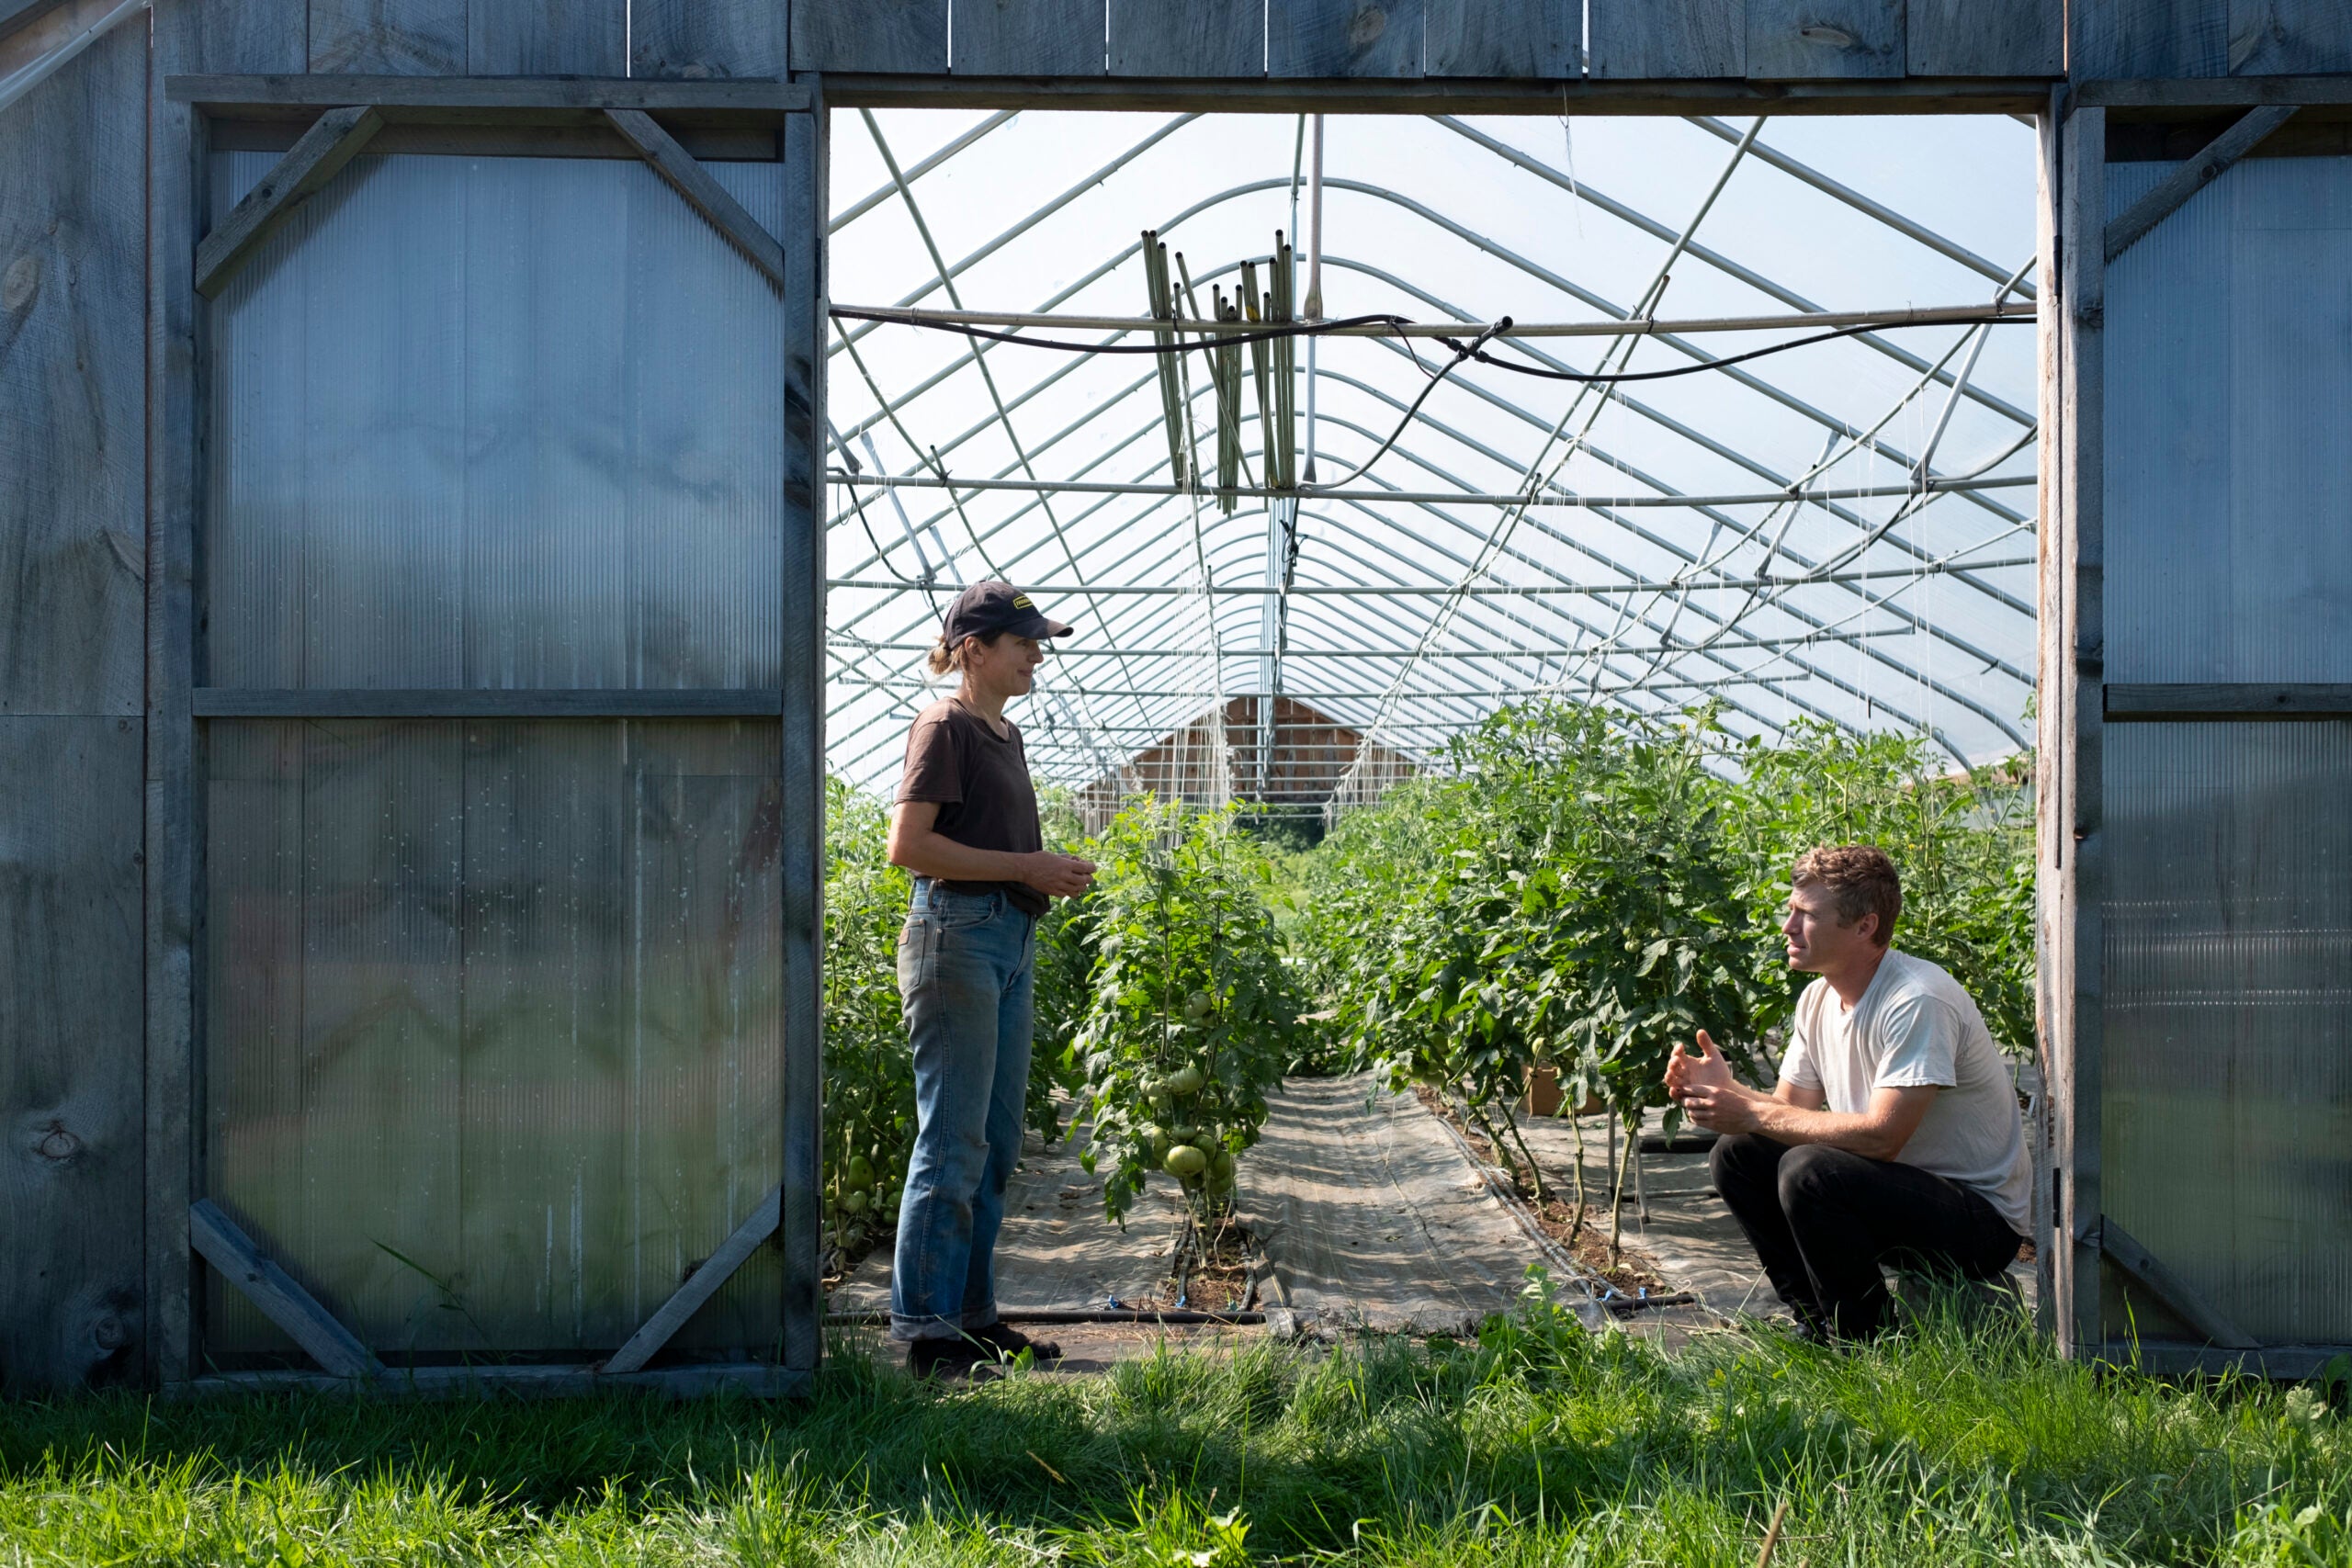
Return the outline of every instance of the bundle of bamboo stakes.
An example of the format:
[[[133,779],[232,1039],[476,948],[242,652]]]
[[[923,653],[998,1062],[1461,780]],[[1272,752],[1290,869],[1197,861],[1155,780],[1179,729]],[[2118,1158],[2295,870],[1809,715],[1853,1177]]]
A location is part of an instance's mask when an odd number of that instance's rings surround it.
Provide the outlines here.
[[[1229,299],[1220,288],[1212,289],[1212,313],[1204,316],[1182,253],[1171,254],[1155,231],[1142,233],[1148,314],[1156,322],[1159,376],[1173,482],[1191,490],[1204,489],[1204,471],[1193,421],[1189,348],[1198,346],[1206,350],[1216,416],[1214,487],[1220,510],[1230,516],[1238,503],[1237,489],[1245,485],[1242,344],[1203,331],[1194,345],[1184,332],[1188,322],[1289,324],[1296,320],[1293,299],[1293,250],[1279,230],[1268,265],[1267,288],[1260,288],[1257,260],[1241,262],[1239,286]],[[1296,488],[1295,338],[1287,336],[1249,343],[1263,452],[1264,488],[1283,490]]]

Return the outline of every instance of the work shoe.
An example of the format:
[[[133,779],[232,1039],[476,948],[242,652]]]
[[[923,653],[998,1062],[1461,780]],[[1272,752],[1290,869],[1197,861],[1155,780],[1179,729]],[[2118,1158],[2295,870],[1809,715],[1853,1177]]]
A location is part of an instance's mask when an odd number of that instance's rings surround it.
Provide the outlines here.
[[[980,1351],[967,1339],[950,1337],[928,1337],[913,1341],[910,1348],[908,1361],[909,1370],[918,1379],[963,1376],[969,1371]]]
[[[984,1328],[970,1332],[969,1337],[983,1348],[981,1352],[1010,1360],[1016,1358],[1024,1350],[1029,1352],[1034,1362],[1044,1363],[1059,1360],[1063,1353],[1057,1343],[1033,1339],[1001,1320]]]

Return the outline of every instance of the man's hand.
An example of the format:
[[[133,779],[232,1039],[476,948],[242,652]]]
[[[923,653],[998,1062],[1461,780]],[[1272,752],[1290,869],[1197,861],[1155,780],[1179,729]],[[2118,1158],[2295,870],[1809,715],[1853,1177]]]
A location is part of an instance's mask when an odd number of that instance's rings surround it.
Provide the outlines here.
[[[1090,888],[1095,867],[1094,863],[1080,858],[1040,850],[1023,856],[1021,881],[1037,891],[1055,897],[1074,897],[1083,894]]]
[[[1695,1046],[1679,1045],[1668,1062],[1664,1083],[1671,1099],[1680,1102],[1690,1090],[1701,1089],[1722,1090],[1736,1086],[1727,1063],[1705,1031],[1699,1031]]]
[[[1711,1085],[1686,1089],[1678,1099],[1691,1122],[1706,1130],[1726,1134],[1759,1131],[1762,1125],[1762,1113],[1757,1099],[1734,1084]]]

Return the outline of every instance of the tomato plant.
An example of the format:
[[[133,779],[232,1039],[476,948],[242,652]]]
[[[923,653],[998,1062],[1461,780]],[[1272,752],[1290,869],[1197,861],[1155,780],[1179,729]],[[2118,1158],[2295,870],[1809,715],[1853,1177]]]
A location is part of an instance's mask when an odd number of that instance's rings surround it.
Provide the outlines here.
[[[916,1127],[911,1055],[901,1015],[896,964],[897,936],[906,918],[910,891],[908,874],[887,862],[887,807],[836,779],[829,782],[822,1001],[825,1032],[824,1202],[829,1244],[844,1252],[855,1252],[892,1222]]]
[[[1302,988],[1284,955],[1268,900],[1270,869],[1261,852],[1236,829],[1230,813],[1203,814],[1146,797],[1132,804],[1114,820],[1092,849],[1098,877],[1080,917],[1093,958],[1088,1005],[1069,1053],[1083,1079],[1091,1133],[1084,1161],[1091,1171],[1108,1159],[1104,1205],[1111,1218],[1123,1220],[1153,1168],[1169,1172],[1202,1213],[1230,1205],[1238,1155],[1255,1142],[1266,1113],[1265,1097],[1299,1047]]]

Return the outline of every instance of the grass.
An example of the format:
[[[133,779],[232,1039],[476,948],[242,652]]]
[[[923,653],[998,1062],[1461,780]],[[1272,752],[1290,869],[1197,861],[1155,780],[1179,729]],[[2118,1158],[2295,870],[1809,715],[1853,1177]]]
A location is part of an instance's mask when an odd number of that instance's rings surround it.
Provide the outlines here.
[[[1751,1564],[1775,1505],[1791,1505],[1775,1564],[2175,1563],[2352,1564],[2352,1427],[2312,1391],[2233,1384],[2186,1387],[2059,1363],[2019,1325],[1933,1323],[1848,1355],[1774,1337],[1716,1337],[1670,1357],[1626,1337],[1589,1337],[1537,1300],[1472,1346],[1373,1342],[1322,1355],[1267,1345],[1222,1355],[1164,1353],[1084,1381],[1017,1375],[977,1389],[927,1390],[845,1347],[806,1404],[669,1404],[623,1397],[564,1404],[390,1404],[285,1397],[165,1405],[119,1394],[0,1406],[0,1563],[659,1563],[1090,1564],[1196,1568],[1269,1561],[1396,1565]]]

